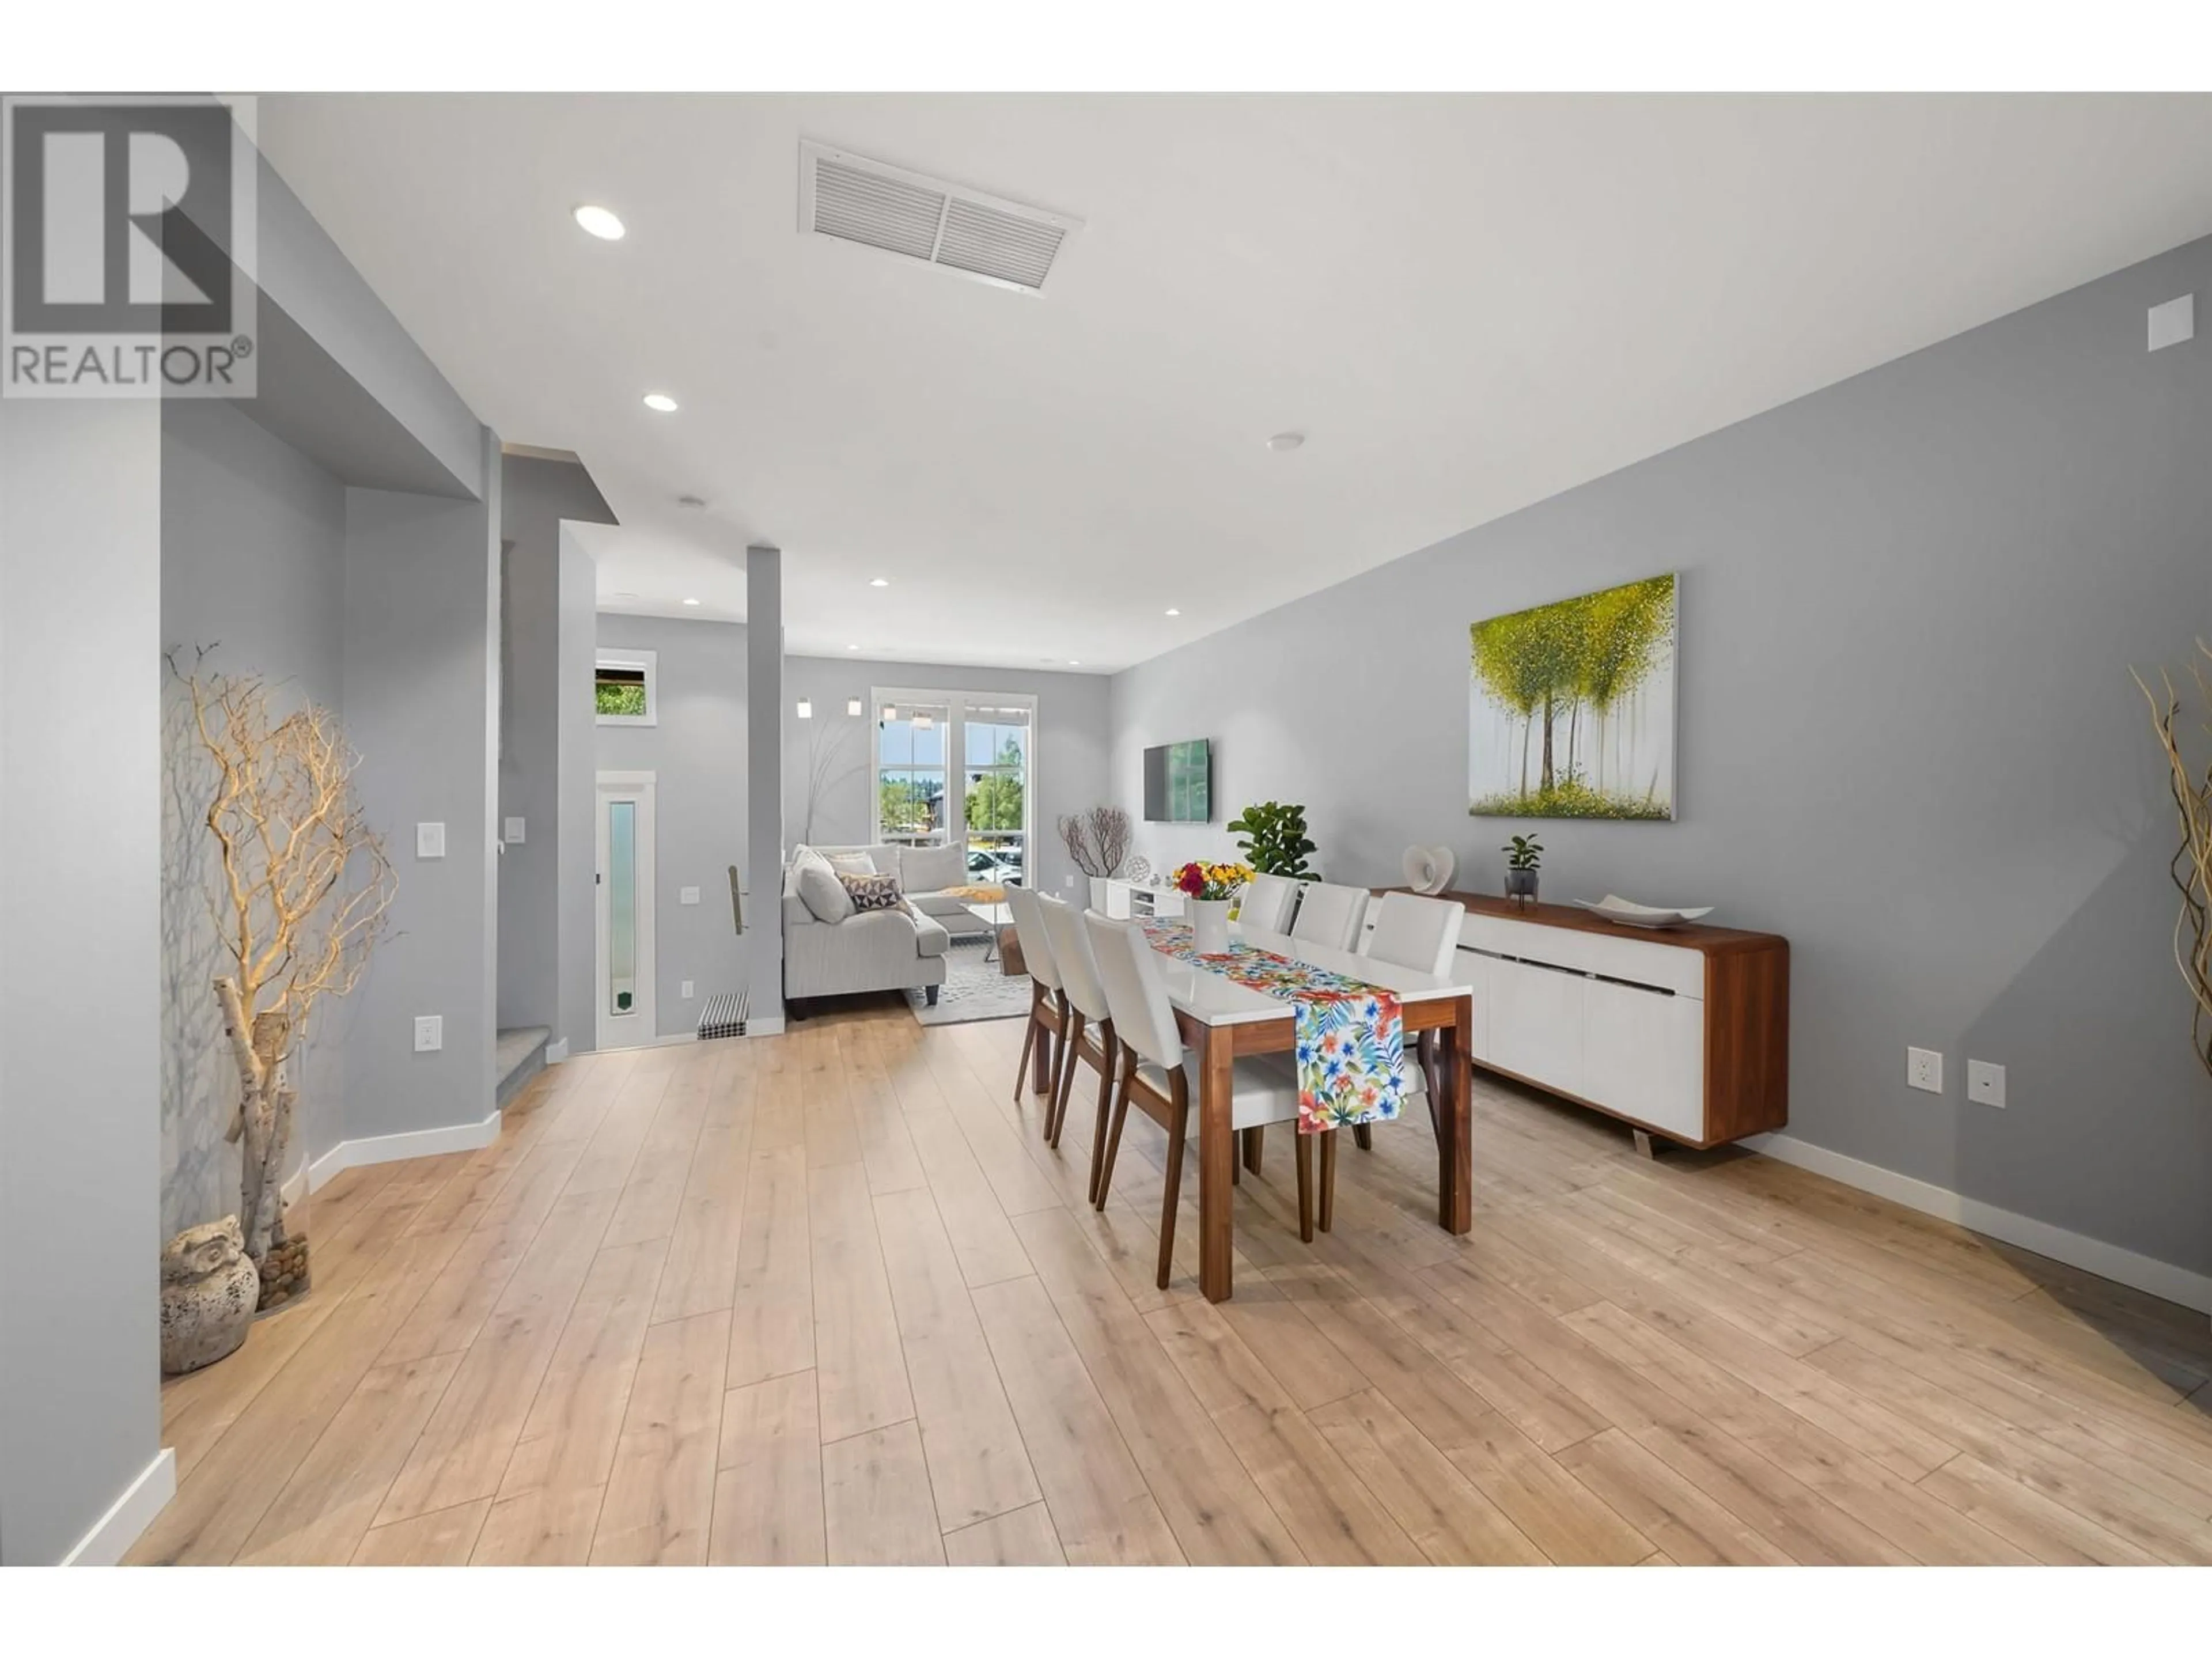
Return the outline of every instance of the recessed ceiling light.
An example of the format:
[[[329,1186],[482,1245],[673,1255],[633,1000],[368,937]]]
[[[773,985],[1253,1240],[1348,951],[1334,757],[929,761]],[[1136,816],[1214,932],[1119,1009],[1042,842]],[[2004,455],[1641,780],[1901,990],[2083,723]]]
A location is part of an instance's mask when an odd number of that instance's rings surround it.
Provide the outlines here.
[[[890,584],[887,579],[878,577],[871,580],[870,586],[878,588],[887,587]]]
[[[625,227],[617,215],[605,207],[587,204],[574,208],[573,216],[579,226],[594,237],[608,240],[622,240],[625,234]]]
[[[1305,441],[1304,434],[1296,432],[1283,432],[1270,436],[1266,441],[1267,447],[1272,452],[1279,453],[1291,452],[1300,447]]]
[[[1081,665],[1079,659],[1068,659],[1068,666]]]
[[[1182,614],[1178,609],[1171,607],[1167,609],[1164,614],[1169,617],[1178,617]]]
[[[860,648],[857,644],[848,644],[846,648],[848,651],[857,652]]]
[[[680,601],[683,605],[689,607],[698,607],[702,602],[696,597],[686,597]]]
[[[659,392],[653,392],[645,395],[643,401],[645,406],[658,412],[675,412],[678,406],[675,399],[666,394]]]

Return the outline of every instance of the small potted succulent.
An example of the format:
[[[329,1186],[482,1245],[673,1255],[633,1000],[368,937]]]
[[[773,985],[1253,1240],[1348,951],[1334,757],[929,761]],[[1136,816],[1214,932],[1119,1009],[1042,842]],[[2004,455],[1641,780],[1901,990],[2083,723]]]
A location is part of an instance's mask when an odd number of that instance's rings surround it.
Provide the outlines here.
[[[1508,855],[1504,891],[1508,898],[1519,908],[1526,908],[1537,901],[1540,866],[1543,849],[1540,842],[1532,836],[1515,835],[1501,850]]]
[[[1200,955],[1218,955],[1228,951],[1227,922],[1231,902],[1254,877],[1254,870],[1246,864],[1189,861],[1173,872],[1172,885],[1187,896],[1191,912],[1194,946]]]

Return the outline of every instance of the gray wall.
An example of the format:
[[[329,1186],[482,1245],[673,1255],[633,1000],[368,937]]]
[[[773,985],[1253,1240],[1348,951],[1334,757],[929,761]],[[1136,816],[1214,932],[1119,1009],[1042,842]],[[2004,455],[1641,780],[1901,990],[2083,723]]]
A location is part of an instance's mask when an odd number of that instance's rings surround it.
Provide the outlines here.
[[[496,719],[497,473],[489,503],[359,489],[347,491],[343,708],[352,740],[363,757],[355,781],[370,819],[384,832],[399,881],[388,936],[355,996],[354,1031],[347,1049],[346,1135],[356,1139],[476,1122],[492,1110],[495,924],[494,731]],[[446,824],[446,857],[430,861],[416,858],[416,824],[431,820]],[[443,1049],[414,1053],[412,1019],[422,1013],[443,1016]]]
[[[562,783],[557,806],[556,939],[559,1020],[556,1036],[566,1036],[573,1053],[595,1047],[595,824],[596,729],[593,687],[596,649],[595,567],[569,528],[562,526],[559,538],[560,581],[556,694],[559,706],[557,739]]]
[[[657,652],[658,725],[651,726],[595,726],[598,771],[649,771],[656,774],[656,1026],[663,1036],[692,1032],[705,997],[746,988],[746,970],[728,903],[727,866],[744,866],[747,735],[747,629],[742,624],[602,615],[598,618],[597,646]],[[699,903],[681,905],[679,892],[686,885],[699,888]],[[688,1002],[680,994],[681,981],[694,981],[694,995]]]
[[[228,674],[264,676],[279,717],[310,702],[337,710],[341,696],[345,489],[336,478],[224,400],[191,399],[162,404],[161,634],[188,672],[201,646],[215,646],[206,665]],[[189,704],[173,684],[167,687],[162,734],[162,1236],[237,1210],[238,1151],[222,1139],[239,1089],[210,983],[233,965],[220,944],[207,899],[220,880],[203,817],[213,778],[189,727]],[[307,1036],[294,1154],[295,1170],[343,1139],[343,1053],[350,1007],[330,1001]]]
[[[873,687],[1036,696],[1039,731],[1033,764],[1038,794],[1034,817],[1042,887],[1065,894],[1076,871],[1054,830],[1056,819],[1109,799],[1109,679],[1107,676],[793,656],[786,661],[787,715],[801,696],[812,702],[811,720],[785,720],[785,836],[788,844],[808,840],[805,822],[811,754],[841,730],[848,733],[837,751],[832,781],[816,805],[813,841],[824,846],[866,842],[870,835],[873,714],[866,703]],[[862,698],[864,714],[856,720],[845,713],[849,696]]]
[[[580,791],[586,829],[592,783],[588,768],[563,771],[562,728],[589,712],[590,688],[562,658],[563,615],[580,602],[587,612],[595,597],[588,558],[580,570],[564,555],[563,520],[611,523],[613,518],[586,470],[577,462],[510,455],[501,457],[501,683],[498,836],[510,816],[524,819],[524,840],[504,847],[499,860],[498,1023],[501,1027],[542,1026],[556,1040],[566,1035],[560,986],[559,926],[563,823],[575,815],[562,807]],[[566,590],[571,579],[586,584],[580,596]]]
[[[159,1453],[157,1285],[160,1205],[160,406],[153,401],[0,401],[0,1563],[53,1564],[71,1549]]]
[[[2212,1088],[2186,1046],[2187,1004],[2172,959],[2173,815],[2131,665],[2182,665],[2194,635],[2212,634],[2212,337],[2147,355],[2145,308],[2212,286],[2212,242],[2197,242],[1473,531],[1116,676],[1113,690],[1114,782],[1125,805],[1139,803],[1143,748],[1187,736],[1215,739],[1217,800],[1303,799],[1329,873],[1352,881],[1394,881],[1407,844],[1446,841],[1459,853],[1462,886],[1496,890],[1507,823],[1465,816],[1468,623],[1668,569],[1682,573],[1677,823],[1544,823],[1546,895],[1716,904],[1718,921],[1784,933],[1793,941],[1792,1134],[1815,1144],[2200,1273],[2212,1266]],[[1969,1055],[2008,1066],[2008,1110],[1963,1102]],[[1907,1044],[1945,1051],[1948,1093],[1939,1098],[1904,1086]],[[1231,848],[1219,828],[1146,834],[1153,860]]]

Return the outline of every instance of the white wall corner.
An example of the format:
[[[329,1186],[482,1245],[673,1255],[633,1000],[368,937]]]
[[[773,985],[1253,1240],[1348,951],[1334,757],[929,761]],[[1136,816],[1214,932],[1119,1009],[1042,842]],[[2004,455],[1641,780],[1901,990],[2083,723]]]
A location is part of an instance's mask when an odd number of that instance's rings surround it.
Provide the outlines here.
[[[786,1018],[781,1016],[766,1018],[752,1017],[747,1019],[745,1032],[746,1036],[769,1036],[783,1035],[786,1030]]]
[[[568,1058],[570,1048],[569,1040],[564,1036],[547,1043],[544,1054],[544,1064],[549,1066],[562,1063]]]
[[[2003,1242],[2194,1310],[2212,1315],[2212,1277],[2027,1217],[1899,1173],[1820,1147],[1783,1133],[1745,1137],[1741,1146]]]
[[[63,1559],[60,1565],[116,1565],[174,1495],[178,1485],[174,1449],[165,1446]]]

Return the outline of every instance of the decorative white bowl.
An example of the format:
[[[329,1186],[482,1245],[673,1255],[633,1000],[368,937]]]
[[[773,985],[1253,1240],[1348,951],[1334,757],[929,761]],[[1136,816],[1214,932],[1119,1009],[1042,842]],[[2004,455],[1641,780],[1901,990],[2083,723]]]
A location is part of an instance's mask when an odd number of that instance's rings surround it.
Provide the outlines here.
[[[1669,928],[1710,915],[1713,907],[1673,908],[1644,906],[1609,893],[1599,902],[1576,901],[1579,904],[1607,920],[1622,925],[1653,929]]]

